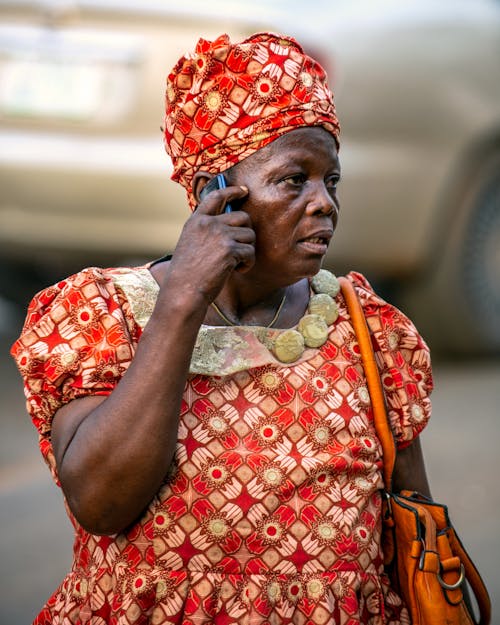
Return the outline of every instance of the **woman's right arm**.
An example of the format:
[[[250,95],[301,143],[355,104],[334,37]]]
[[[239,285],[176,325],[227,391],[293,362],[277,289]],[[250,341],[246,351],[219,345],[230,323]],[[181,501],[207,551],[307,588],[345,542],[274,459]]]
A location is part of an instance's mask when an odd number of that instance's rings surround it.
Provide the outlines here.
[[[59,409],[55,416],[52,427],[52,441],[59,479],[69,505],[78,522],[91,533],[106,534],[118,532],[134,521],[156,493],[169,468],[175,450],[180,404],[196,335],[204,316],[203,306],[191,311],[171,298],[167,305],[159,305],[145,328],[132,363],[118,385],[108,397],[91,396],[75,400]]]
[[[135,521],[157,492],[171,464],[176,446],[179,414],[193,348],[207,309],[237,264],[253,264],[254,234],[247,215],[240,212],[217,215],[217,204],[206,199],[207,207],[188,220],[172,260],[163,277],[155,307],[138,343],[134,359],[121,380],[109,396],[90,396],[72,401],[57,411],[52,424],[52,443],[60,482],[69,506],[78,522],[92,534],[110,534],[119,532]],[[245,192],[228,188],[223,192],[232,200]]]

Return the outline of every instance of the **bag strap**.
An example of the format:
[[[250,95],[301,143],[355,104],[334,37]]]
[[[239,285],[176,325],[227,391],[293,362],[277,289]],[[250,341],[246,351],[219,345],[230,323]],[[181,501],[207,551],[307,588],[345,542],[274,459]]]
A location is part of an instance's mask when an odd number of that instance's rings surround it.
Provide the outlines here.
[[[338,278],[351,320],[358,342],[372,405],[375,430],[381,443],[383,455],[383,473],[386,492],[392,492],[392,480],[396,456],[396,449],[392,432],[388,421],[388,417],[385,405],[385,398],[380,377],[378,366],[376,362],[370,333],[360,301],[353,285],[345,276]]]
[[[376,362],[370,333],[360,301],[352,283],[345,277],[338,278],[360,349],[362,361],[366,376],[369,393],[371,399],[375,429],[382,446],[383,456],[383,471],[386,493],[392,493],[392,479],[396,456],[396,449],[385,405],[385,399],[378,367]],[[487,590],[480,575],[455,532],[453,528],[449,528],[448,534],[454,550],[459,556],[465,568],[466,577],[475,596],[480,614],[480,625],[489,625],[491,618],[491,604]]]
[[[479,625],[489,625],[491,621],[491,602],[488,591],[480,574],[468,554],[455,531],[453,527],[448,532],[448,536],[454,553],[458,555],[465,569],[466,578],[474,594],[479,611],[480,618]]]

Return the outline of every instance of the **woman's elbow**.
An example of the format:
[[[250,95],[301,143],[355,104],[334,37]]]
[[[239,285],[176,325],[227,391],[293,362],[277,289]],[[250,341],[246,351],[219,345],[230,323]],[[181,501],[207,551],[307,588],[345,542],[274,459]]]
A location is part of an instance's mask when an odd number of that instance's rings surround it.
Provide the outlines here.
[[[124,532],[129,527],[135,522],[137,514],[128,509],[124,509],[120,503],[115,501],[110,497],[88,490],[85,492],[77,492],[73,489],[68,489],[64,487],[64,483],[61,481],[63,491],[67,505],[74,519],[86,532],[96,535],[105,535],[109,536]]]
[[[98,505],[88,506],[76,505],[68,501],[68,505],[74,518],[79,525],[87,532],[94,535],[110,536],[122,533],[133,524],[134,520],[130,519],[120,518],[114,510]]]

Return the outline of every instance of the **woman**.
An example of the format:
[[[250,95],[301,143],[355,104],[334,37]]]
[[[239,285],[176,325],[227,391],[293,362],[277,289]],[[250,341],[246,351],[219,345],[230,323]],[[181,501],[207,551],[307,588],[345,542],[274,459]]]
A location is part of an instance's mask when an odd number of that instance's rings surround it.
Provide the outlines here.
[[[139,268],[87,269],[38,294],[32,302],[23,332],[12,352],[23,375],[30,413],[39,431],[41,451],[62,488],[76,533],[74,567],[39,615],[35,623],[184,623],[408,623],[407,612],[383,573],[380,534],[381,449],[375,435],[363,369],[349,317],[335,277],[320,268],[338,219],[338,123],[323,69],[290,38],[261,33],[234,45],[225,34],[213,42],[199,40],[195,53],[182,58],[168,77],[164,143],[174,163],[173,178],[185,186],[192,210],[172,256]],[[363,276],[351,272],[374,338],[399,454],[398,484],[428,492],[418,437],[429,417],[432,380],[427,348],[409,320],[377,296]],[[202,190],[215,174],[224,172],[227,186],[202,196]]]

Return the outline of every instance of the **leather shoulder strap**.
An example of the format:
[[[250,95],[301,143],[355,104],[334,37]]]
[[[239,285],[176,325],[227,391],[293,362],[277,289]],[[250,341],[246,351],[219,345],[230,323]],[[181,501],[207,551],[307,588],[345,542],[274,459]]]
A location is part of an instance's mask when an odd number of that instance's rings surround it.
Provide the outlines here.
[[[396,455],[396,449],[385,406],[385,400],[379,370],[375,358],[370,333],[362,307],[353,285],[346,277],[340,277],[339,281],[355,333],[359,344],[374,416],[374,425],[383,449],[384,474],[385,488],[388,493],[392,491],[392,477]],[[486,587],[475,566],[465,550],[452,526],[448,531],[448,536],[453,548],[453,552],[458,554],[465,568],[467,579],[475,595],[480,614],[480,625],[489,625],[491,618],[491,603]]]
[[[370,333],[360,301],[352,283],[346,277],[339,277],[341,288],[358,342],[372,405],[375,429],[382,446],[383,454],[383,472],[386,491],[390,492],[392,488],[392,478],[396,455],[396,448],[385,405],[385,399],[379,371],[375,358]]]

